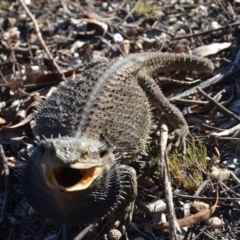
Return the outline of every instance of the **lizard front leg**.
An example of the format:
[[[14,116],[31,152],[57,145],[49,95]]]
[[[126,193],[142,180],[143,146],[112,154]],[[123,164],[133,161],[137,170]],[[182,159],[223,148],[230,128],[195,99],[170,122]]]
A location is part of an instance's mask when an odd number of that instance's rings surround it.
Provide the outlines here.
[[[174,105],[169,102],[169,101],[164,95],[159,87],[156,83],[153,78],[147,75],[141,75],[138,79],[140,85],[146,93],[148,95],[150,103],[155,107],[164,113],[167,119],[175,130],[174,130],[172,134],[177,140],[176,142],[176,146],[183,144],[184,150],[185,148],[185,143],[186,137],[190,136],[188,125],[183,115],[179,109]]]
[[[131,224],[134,207],[135,200],[137,195],[137,185],[136,174],[135,170],[131,167],[126,165],[120,165],[119,170],[120,172],[121,170],[122,180],[121,180],[123,187],[121,197],[119,204],[111,215],[110,218],[110,228],[117,228],[123,233],[125,232],[127,227]]]

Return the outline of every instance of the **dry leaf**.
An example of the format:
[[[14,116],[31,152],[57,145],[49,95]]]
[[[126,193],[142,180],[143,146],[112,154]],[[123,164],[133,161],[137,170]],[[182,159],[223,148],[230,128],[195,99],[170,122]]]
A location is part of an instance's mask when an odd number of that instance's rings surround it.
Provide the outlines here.
[[[0,125],[6,124],[6,120],[0,117]]]
[[[105,34],[108,30],[108,25],[106,23],[98,21],[99,20],[93,19],[88,19],[84,18],[83,21],[84,19],[85,23],[86,21],[89,26],[91,24],[99,26],[101,29],[102,27],[103,33],[104,36]]]
[[[130,50],[130,41],[129,40],[125,40],[121,42],[120,45],[121,48],[125,54],[129,54]]]
[[[21,122],[26,116],[26,111],[24,109],[20,109],[16,114],[14,118],[14,122],[17,123]]]
[[[38,83],[47,83],[45,82],[52,83],[59,83],[60,79],[59,81],[59,74],[57,73],[46,73],[48,74],[40,75],[35,81],[36,85]],[[71,70],[64,72],[64,76],[67,78],[72,76],[74,74],[72,73],[77,74],[81,73],[81,71],[79,70]]]
[[[16,128],[20,127],[26,124],[32,120],[34,115],[34,113],[32,113],[30,114],[20,122],[19,123],[5,128],[5,129],[9,129]]]
[[[41,99],[44,97],[39,94],[40,93],[35,93],[35,95],[33,97],[34,102],[33,100],[32,104],[31,102],[29,106],[27,106],[26,113],[26,115],[28,115],[33,112],[34,108],[35,110],[36,108],[39,104],[41,100]]]
[[[201,46],[192,51],[192,54],[197,56],[204,57],[211,55],[213,55],[219,52],[220,51],[225,49],[231,46],[231,42],[226,42],[224,43],[215,43],[208,45]]]

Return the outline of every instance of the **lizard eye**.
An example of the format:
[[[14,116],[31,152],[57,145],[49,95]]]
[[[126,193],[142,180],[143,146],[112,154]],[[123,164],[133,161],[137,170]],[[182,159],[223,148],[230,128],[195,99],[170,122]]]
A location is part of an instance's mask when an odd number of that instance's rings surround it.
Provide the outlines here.
[[[81,157],[84,159],[87,159],[90,155],[91,153],[89,148],[87,148],[81,153]]]

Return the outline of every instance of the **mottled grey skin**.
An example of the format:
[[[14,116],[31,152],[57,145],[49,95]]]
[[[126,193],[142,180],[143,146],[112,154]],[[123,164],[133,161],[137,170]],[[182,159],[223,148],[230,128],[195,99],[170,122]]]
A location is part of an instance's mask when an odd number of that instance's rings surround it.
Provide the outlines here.
[[[145,151],[151,128],[151,105],[162,111],[175,130],[177,137],[183,140],[189,133],[188,126],[181,112],[166,99],[152,77],[153,73],[182,70],[187,70],[211,73],[214,69],[213,64],[209,60],[182,54],[144,53],[138,53],[119,58],[108,63],[99,64],[93,68],[86,71],[65,83],[62,83],[52,95],[38,107],[35,117],[36,124],[34,128],[35,137],[46,138],[30,154],[23,179],[26,196],[32,206],[42,214],[56,221],[68,223],[90,223],[114,211],[115,215],[122,212],[122,220],[125,225],[130,223],[133,207],[137,192],[136,176],[134,170],[127,165],[142,155]],[[86,169],[95,166],[102,166],[104,170],[87,189],[71,192],[67,192],[62,189],[52,188],[47,185],[40,166],[43,161],[52,166],[57,165],[72,168]],[[111,147],[115,147],[114,152]]]

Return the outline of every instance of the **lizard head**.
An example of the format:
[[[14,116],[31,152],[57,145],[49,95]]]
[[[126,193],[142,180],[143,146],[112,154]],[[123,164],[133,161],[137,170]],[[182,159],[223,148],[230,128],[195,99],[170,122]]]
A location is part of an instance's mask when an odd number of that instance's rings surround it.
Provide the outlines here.
[[[118,160],[113,152],[113,148],[107,148],[107,146],[98,141],[83,137],[78,138],[70,137],[58,137],[60,138],[42,140],[31,152],[24,171],[23,178],[23,186],[26,197],[30,204],[41,214],[55,221],[62,223],[89,223],[104,216],[112,211],[118,204],[121,197],[122,184],[122,174],[120,170]]]
[[[85,189],[89,187],[92,183],[102,172],[104,168],[105,161],[104,157],[107,153],[107,151],[104,147],[99,141],[91,140],[87,138],[82,138],[78,139],[65,137],[66,138],[46,139],[40,143],[39,148],[42,150],[43,156],[40,162],[43,174],[47,183],[49,187],[55,188],[59,188],[63,189],[67,191],[72,191]]]

